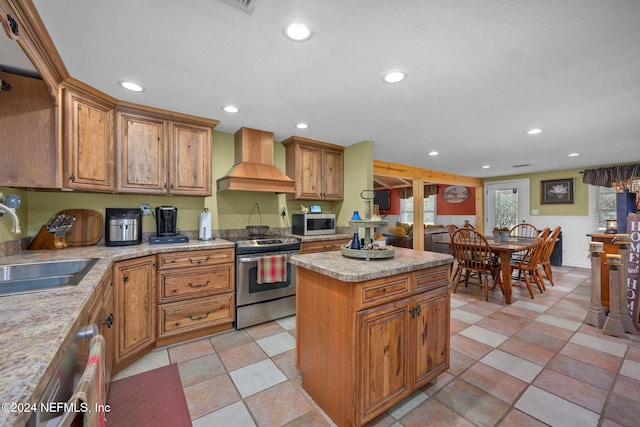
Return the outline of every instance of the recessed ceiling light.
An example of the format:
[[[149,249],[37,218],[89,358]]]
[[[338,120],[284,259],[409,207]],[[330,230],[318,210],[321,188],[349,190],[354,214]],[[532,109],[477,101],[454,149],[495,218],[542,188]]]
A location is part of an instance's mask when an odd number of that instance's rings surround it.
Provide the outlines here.
[[[482,168],[484,169],[488,169],[492,167],[489,165],[483,165]]]
[[[302,23],[296,22],[289,25],[284,29],[284,33],[286,37],[294,41],[305,41],[310,39],[314,35],[310,28],[306,25]]]
[[[395,71],[390,71],[384,74],[383,77],[383,81],[387,83],[397,83],[407,78],[407,74],[405,71],[397,70],[393,70]]]
[[[573,153],[568,154],[569,157],[575,157],[580,156],[580,153],[575,152]]]
[[[296,123],[296,128],[301,129],[306,129],[310,126],[306,123],[298,123],[297,125]]]
[[[430,156],[437,156],[439,154],[438,151],[432,151],[427,154]]]
[[[119,85],[126,89],[130,91],[136,92],[140,92],[144,91],[144,89],[140,84],[130,81],[118,81]]]
[[[542,131],[543,130],[538,128],[534,128],[529,130],[526,132],[528,135],[533,135],[540,134]]]
[[[223,111],[230,113],[236,113],[240,111],[238,107],[231,105],[226,105],[228,106],[223,106],[221,107]]]

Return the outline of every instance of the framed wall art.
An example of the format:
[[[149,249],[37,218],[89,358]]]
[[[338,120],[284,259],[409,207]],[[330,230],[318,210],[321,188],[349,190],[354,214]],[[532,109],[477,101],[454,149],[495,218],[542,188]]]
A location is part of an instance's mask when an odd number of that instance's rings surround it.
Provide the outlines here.
[[[573,178],[568,178],[566,179],[561,179],[541,181],[541,204],[574,204],[574,182]]]

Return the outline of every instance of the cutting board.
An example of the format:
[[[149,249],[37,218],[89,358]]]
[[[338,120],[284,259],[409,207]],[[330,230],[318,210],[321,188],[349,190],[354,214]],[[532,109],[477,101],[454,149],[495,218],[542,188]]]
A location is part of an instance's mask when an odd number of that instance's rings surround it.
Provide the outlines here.
[[[76,221],[71,229],[66,233],[66,241],[68,246],[82,246],[93,245],[97,243],[101,240],[104,231],[102,215],[97,211],[90,209],[68,209],[59,211],[58,214],[64,214],[74,216]]]

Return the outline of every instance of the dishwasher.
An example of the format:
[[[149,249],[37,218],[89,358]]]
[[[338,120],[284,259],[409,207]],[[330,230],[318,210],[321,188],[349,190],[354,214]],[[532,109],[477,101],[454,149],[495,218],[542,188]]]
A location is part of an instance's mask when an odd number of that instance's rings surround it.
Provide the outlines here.
[[[89,355],[89,341],[99,333],[97,325],[93,324],[79,327],[75,332],[72,340],[65,348],[62,358],[58,363],[37,404],[37,411],[33,412],[25,427],[53,427],[57,426],[66,408],[66,404],[72,396],[86,366]]]

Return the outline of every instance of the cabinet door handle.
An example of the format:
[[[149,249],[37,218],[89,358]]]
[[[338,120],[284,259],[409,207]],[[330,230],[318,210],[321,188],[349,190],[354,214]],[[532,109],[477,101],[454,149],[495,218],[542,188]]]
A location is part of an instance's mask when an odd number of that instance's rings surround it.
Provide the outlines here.
[[[208,256],[204,259],[200,259],[196,260],[189,258],[189,262],[193,264],[200,264],[208,261],[210,257]]]
[[[414,307],[412,307],[409,311],[411,315],[412,318],[414,318],[416,313],[416,311]]]
[[[210,280],[206,280],[208,281],[205,283],[197,284],[195,285],[190,282],[188,284],[189,287],[194,288],[199,288],[204,287],[209,285]]]
[[[421,308],[422,307],[418,306],[416,308],[416,315],[419,316],[421,315]]]
[[[195,317],[194,316],[190,316],[191,320],[194,321],[201,320],[207,318],[210,313],[208,311],[207,313],[201,316]]]
[[[74,173],[72,173],[69,177],[68,179],[72,182],[75,182],[76,178]]]

